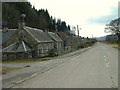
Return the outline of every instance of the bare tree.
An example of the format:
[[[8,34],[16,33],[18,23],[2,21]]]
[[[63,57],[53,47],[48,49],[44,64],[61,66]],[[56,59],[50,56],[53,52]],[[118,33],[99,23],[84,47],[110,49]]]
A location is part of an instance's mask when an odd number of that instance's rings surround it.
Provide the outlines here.
[[[116,34],[118,36],[118,40],[120,40],[120,18],[113,20],[108,24],[106,24],[105,31],[107,33]]]

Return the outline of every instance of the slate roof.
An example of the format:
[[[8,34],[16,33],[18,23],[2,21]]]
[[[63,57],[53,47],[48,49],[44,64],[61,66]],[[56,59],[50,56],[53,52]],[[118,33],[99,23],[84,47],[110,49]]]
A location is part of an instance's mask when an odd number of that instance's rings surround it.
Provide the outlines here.
[[[6,30],[0,30],[0,34],[2,31],[2,43],[3,45],[6,41],[7,42],[8,39],[15,33],[17,29],[8,29]]]
[[[11,53],[25,52],[28,52],[33,50],[23,41],[16,41],[16,42],[6,47],[2,50],[2,52]]]
[[[57,42],[63,42],[63,41],[57,34],[52,32],[48,32],[49,35]]]
[[[35,39],[38,43],[45,42],[52,42],[54,41],[50,38],[48,36],[45,32],[39,29],[28,27],[25,26],[24,29]]]

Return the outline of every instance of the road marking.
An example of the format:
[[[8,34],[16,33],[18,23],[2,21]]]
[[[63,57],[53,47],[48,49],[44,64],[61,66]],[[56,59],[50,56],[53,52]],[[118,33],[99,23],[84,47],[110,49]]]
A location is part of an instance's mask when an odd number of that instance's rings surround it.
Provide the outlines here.
[[[109,70],[110,69],[110,65],[108,61],[107,61],[105,57],[104,61],[105,59],[106,66]]]
[[[109,62],[106,58],[106,56],[104,56],[105,63],[109,73],[110,77],[112,83],[111,88],[116,88],[115,85],[115,84],[114,80],[112,76],[110,67],[111,67]]]

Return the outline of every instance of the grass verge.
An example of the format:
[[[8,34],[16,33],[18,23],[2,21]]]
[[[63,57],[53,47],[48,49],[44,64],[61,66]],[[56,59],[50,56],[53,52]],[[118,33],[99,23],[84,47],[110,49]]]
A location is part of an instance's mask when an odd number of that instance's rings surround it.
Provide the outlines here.
[[[6,74],[8,72],[20,69],[27,68],[25,67],[13,67],[4,66],[0,67],[2,70],[1,69],[2,72],[0,74]]]
[[[117,45],[119,46],[112,47],[117,49],[120,50],[120,44]]]
[[[3,63],[21,63],[34,62],[45,61],[53,59],[55,57],[46,57],[44,58],[39,58],[29,59],[25,59],[13,60],[7,60],[1,62]]]

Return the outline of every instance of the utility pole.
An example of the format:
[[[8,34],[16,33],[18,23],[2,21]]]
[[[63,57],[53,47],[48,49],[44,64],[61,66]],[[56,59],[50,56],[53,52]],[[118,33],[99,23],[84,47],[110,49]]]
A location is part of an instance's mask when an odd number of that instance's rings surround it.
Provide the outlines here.
[[[79,38],[79,26],[77,24],[77,28],[78,36],[77,45],[77,49],[79,49],[79,43],[80,45]]]
[[[72,34],[75,35],[76,27],[74,25],[72,28]]]
[[[93,38],[93,33],[92,35],[92,40]]]
[[[79,38],[79,28],[77,24],[77,28],[78,36]]]

